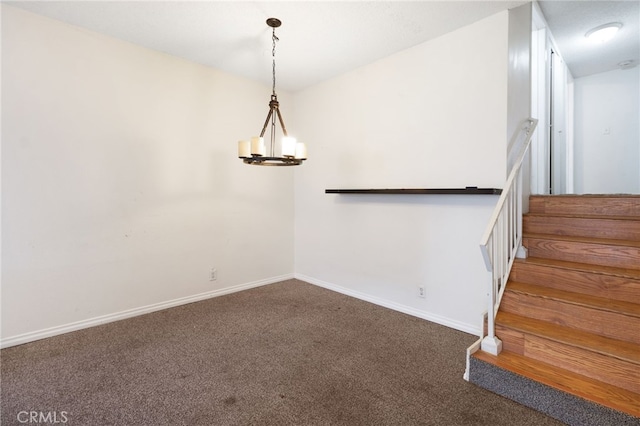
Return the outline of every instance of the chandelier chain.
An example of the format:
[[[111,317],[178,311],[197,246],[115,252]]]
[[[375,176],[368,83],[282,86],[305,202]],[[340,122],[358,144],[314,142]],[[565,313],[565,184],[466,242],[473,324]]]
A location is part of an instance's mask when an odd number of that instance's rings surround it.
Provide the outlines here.
[[[276,27],[272,28],[272,92],[275,97],[276,93],[275,91],[276,81],[276,71],[275,73],[276,68],[275,55],[276,46],[276,42],[280,40],[278,38],[275,34],[275,28]]]

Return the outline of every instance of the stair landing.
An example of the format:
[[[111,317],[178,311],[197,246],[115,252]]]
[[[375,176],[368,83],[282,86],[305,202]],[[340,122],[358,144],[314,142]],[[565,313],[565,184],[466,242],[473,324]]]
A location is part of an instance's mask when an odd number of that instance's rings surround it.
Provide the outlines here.
[[[506,351],[496,356],[478,350],[471,358],[470,381],[529,407],[543,412],[570,425],[582,426],[591,425],[640,425],[640,401],[633,392],[570,372],[561,368]]]

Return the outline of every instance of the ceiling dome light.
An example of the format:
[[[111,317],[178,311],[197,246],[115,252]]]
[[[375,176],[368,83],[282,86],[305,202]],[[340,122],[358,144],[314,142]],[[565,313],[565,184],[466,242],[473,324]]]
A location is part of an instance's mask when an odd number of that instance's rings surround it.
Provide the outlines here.
[[[588,31],[585,35],[586,38],[592,41],[603,43],[613,38],[618,31],[622,26],[622,24],[617,22],[602,25],[594,28]]]

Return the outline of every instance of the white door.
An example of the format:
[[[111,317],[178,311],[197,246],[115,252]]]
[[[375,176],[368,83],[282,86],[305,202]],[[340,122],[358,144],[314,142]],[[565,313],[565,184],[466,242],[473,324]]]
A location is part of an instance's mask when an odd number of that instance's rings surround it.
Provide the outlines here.
[[[567,94],[567,78],[566,67],[559,55],[558,55],[551,49],[551,73],[550,116],[550,147],[549,151],[550,155],[550,175],[549,180],[551,183],[550,194],[567,194],[566,178],[567,172],[567,139],[566,116]]]

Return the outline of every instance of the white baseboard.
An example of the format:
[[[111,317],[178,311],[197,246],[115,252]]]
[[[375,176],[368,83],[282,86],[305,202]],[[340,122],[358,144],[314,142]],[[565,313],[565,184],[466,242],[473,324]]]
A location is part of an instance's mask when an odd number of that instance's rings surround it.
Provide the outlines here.
[[[0,339],[0,348],[5,348],[31,342],[42,339],[78,330],[108,323],[157,311],[204,300],[274,283],[294,278],[294,274],[288,274],[280,276],[274,277],[203,293],[136,308],[79,321],[63,325]]]
[[[464,332],[479,336],[481,329],[437,315],[346,288],[301,274],[288,274],[274,277],[203,293],[118,312],[45,329],[0,339],[0,348],[6,348],[78,330],[108,323],[182,305],[200,301],[278,282],[294,278],[352,297],[423,319]]]
[[[468,348],[467,347],[466,356],[466,364],[465,371],[463,375],[463,379],[468,382],[470,379],[470,359],[471,355],[479,350],[480,350],[481,346],[482,338],[480,338],[475,342]]]
[[[373,296],[310,277],[305,275],[296,273],[295,278],[309,283],[321,287],[384,307],[410,315],[436,323],[451,328],[478,336],[480,337],[481,329],[475,326],[457,321],[438,315],[430,313],[384,299]]]

